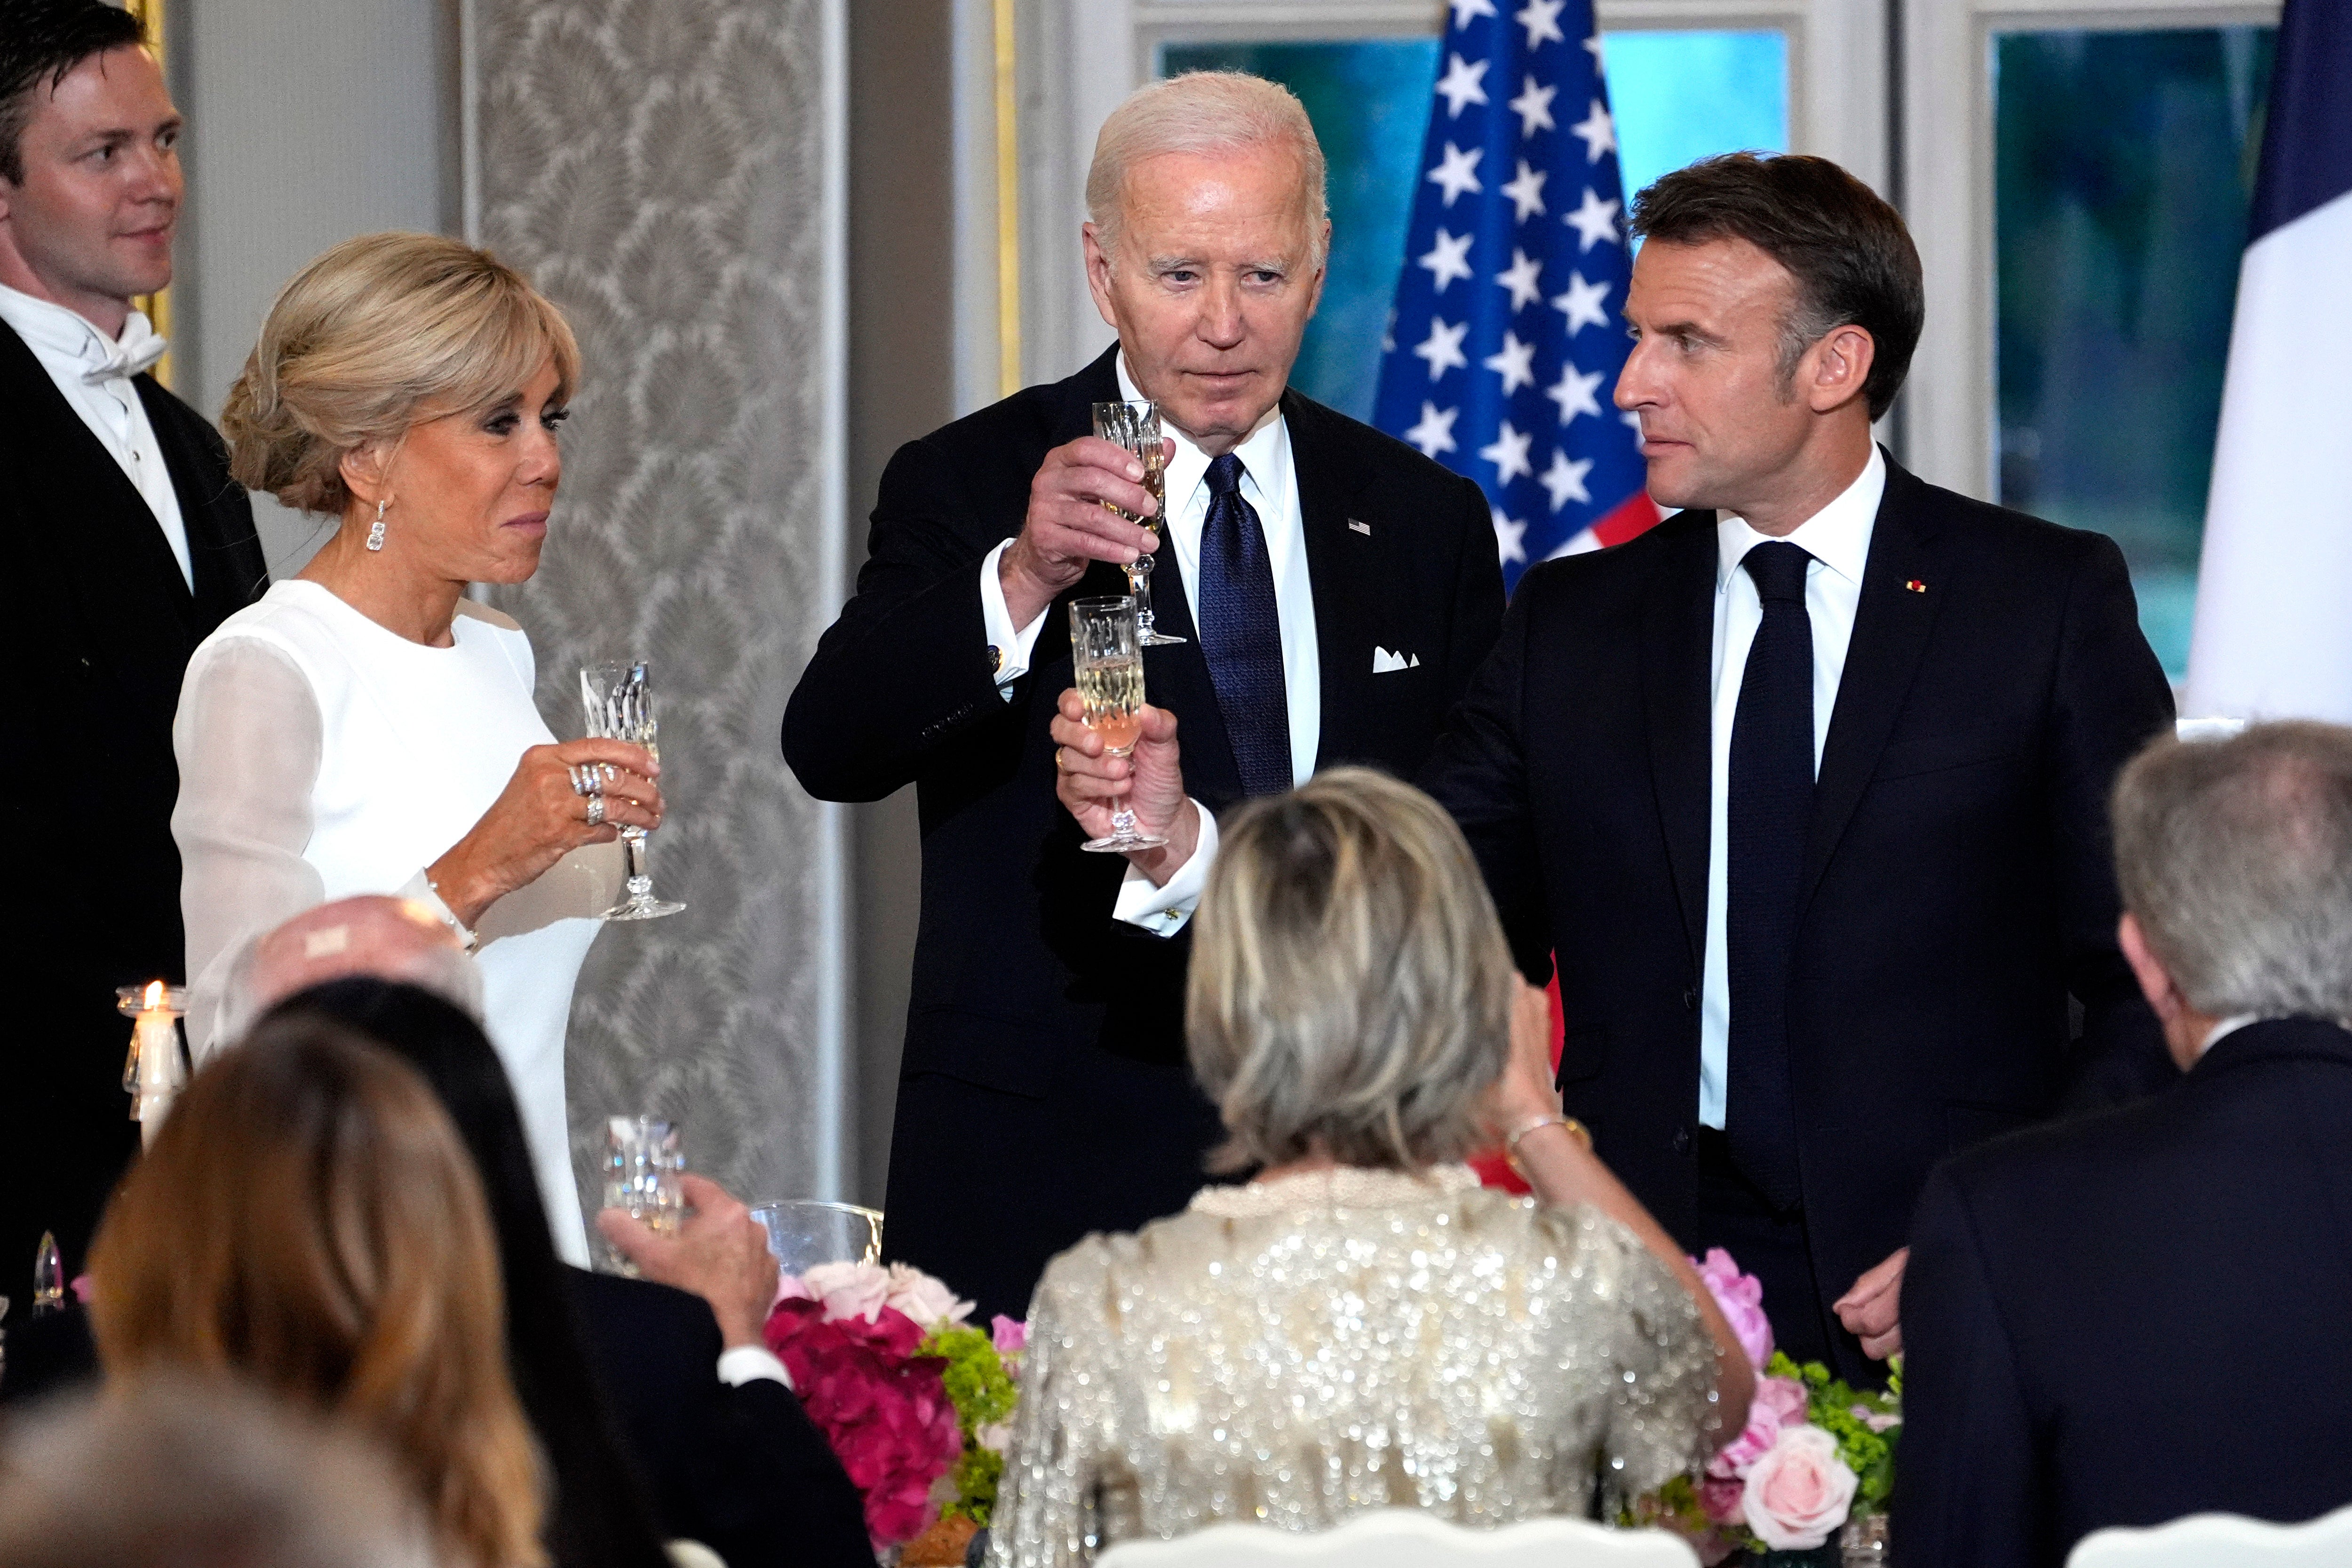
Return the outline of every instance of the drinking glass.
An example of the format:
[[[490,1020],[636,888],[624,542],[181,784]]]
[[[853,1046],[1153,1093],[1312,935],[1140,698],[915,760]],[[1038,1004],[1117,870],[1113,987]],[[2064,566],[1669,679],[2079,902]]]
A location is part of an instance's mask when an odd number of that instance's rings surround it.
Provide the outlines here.
[[[808,1199],[764,1201],[749,1211],[767,1230],[769,1248],[784,1272],[800,1277],[814,1265],[832,1262],[879,1264],[884,1216],[879,1210],[846,1203]]]
[[[685,1200],[680,1175],[685,1167],[678,1125],[659,1118],[641,1114],[609,1116],[604,1207],[625,1210],[658,1234],[674,1236],[681,1229]],[[637,1266],[607,1242],[604,1249],[612,1271],[635,1278]]]
[[[1163,540],[1166,537],[1164,476],[1166,454],[1158,404],[1147,400],[1092,404],[1094,428],[1097,436],[1122,446],[1138,457],[1144,468],[1143,486],[1155,500],[1156,511],[1152,518],[1139,517],[1115,507],[1111,509],[1152,529]],[[1125,568],[1136,610],[1139,643],[1146,646],[1177,644],[1188,640],[1158,632],[1150,589],[1154,557],[1146,551]]]
[[[1073,600],[1069,607],[1075,681],[1084,705],[1084,723],[1105,740],[1106,756],[1129,758],[1139,738],[1146,678],[1139,644],[1138,611],[1132,597]],[[1140,832],[1129,800],[1123,797],[1113,812],[1111,835],[1086,841],[1085,851],[1116,852],[1160,847],[1169,841],[1162,836]]]
[[[628,662],[599,662],[583,666],[579,674],[589,737],[615,739],[642,747],[658,761],[656,706],[649,685],[649,664],[642,660]],[[646,861],[646,829],[622,825],[618,830],[626,862],[627,899],[603,914],[606,920],[629,921],[656,918],[683,911],[685,904],[656,898]]]

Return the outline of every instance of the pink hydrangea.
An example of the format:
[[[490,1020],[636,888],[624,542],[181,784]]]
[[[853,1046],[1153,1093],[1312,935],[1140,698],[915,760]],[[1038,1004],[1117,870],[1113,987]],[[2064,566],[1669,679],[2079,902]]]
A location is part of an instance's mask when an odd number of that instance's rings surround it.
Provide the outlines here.
[[[1017,1356],[1025,1350],[1026,1335],[1026,1322],[1001,1313],[994,1315],[992,1324],[993,1347],[1003,1359]]]
[[[906,1315],[886,1306],[834,1315],[817,1296],[805,1294],[778,1303],[765,1327],[765,1340],[788,1368],[803,1403],[862,1495],[867,1528],[877,1552],[918,1535],[937,1516],[932,1490],[954,1465],[963,1447],[957,1414],[943,1385],[944,1359],[913,1354],[925,1331]]]
[[[1740,1272],[1730,1254],[1722,1248],[1713,1248],[1703,1258],[1690,1260],[1732,1329],[1733,1333],[1755,1367],[1760,1372],[1769,1364],[1775,1345],[1770,1323],[1761,1305],[1762,1286],[1756,1277]]]

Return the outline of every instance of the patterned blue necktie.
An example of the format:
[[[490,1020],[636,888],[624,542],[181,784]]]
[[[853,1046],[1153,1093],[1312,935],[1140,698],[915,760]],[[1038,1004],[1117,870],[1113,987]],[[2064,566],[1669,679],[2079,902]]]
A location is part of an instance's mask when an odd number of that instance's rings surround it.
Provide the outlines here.
[[[1803,859],[1815,782],[1812,636],[1804,588],[1811,555],[1795,544],[1775,540],[1750,548],[1741,563],[1756,584],[1762,615],[1743,671],[1730,742],[1727,805],[1727,975],[1729,997],[1726,1134],[1736,1166],[1780,1209],[1794,1208],[1801,1195],[1788,1032],[1788,1001]]]
[[[1268,549],[1259,517],[1239,491],[1244,465],[1230,452],[1211,461],[1206,476],[1211,494],[1202,541],[1199,591],[1201,643],[1245,795],[1254,796],[1285,791],[1294,785],[1279,618]]]

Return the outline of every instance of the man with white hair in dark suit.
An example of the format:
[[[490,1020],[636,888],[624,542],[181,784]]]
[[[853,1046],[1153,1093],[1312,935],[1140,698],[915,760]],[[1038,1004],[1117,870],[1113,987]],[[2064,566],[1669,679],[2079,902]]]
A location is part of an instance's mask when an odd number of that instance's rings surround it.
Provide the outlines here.
[[[1193,73],[1140,88],[1103,125],[1088,183],[1085,251],[1091,292],[1119,342],[1073,378],[1029,390],[904,446],[885,471],[858,589],[805,672],[784,719],[784,754],[803,785],[821,799],[874,800],[915,782],[923,819],[923,900],[890,1162],[888,1248],[994,1311],[1020,1313],[1046,1260],[1092,1230],[1127,1230],[1185,1205],[1221,1131],[1183,1063],[1182,1000],[1193,886],[1165,866],[1080,852],[1092,829],[1057,803],[1056,701],[1074,682],[1066,608],[1071,599],[1128,593],[1124,565],[1154,549],[1158,629],[1184,641],[1145,649],[1147,734],[1163,740],[1184,727],[1182,821],[1150,822],[1186,847],[1223,806],[1296,786],[1320,766],[1353,760],[1412,774],[1496,634],[1504,601],[1490,512],[1475,484],[1289,388],[1289,374],[1321,289],[1329,239],[1322,154],[1298,100],[1276,84],[1232,73]],[[1092,404],[1153,399],[1170,441],[1160,516],[1131,453],[1092,435]]]
[[[2341,1436],[2352,1360],[2344,1304],[2352,1298],[2352,1166],[2344,1154],[2352,1104],[2352,728],[2279,722],[2221,742],[2158,741],[2125,768],[2113,797],[2121,946],[2185,1076],[2168,1093],[2086,1119],[2019,1134],[1949,1160],[1927,1182],[1916,1218],[1905,1299],[1906,1417],[1892,1527],[1906,1568],[2055,1568],[2090,1531],[2212,1511],[2299,1521],[2352,1503],[2352,1449]]]

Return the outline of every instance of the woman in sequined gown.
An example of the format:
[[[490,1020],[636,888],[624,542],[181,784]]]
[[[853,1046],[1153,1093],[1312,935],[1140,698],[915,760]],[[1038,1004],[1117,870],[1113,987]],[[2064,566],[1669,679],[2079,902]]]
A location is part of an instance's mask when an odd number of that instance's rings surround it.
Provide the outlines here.
[[[1260,1171],[1246,1186],[1205,1188],[1183,1212],[1128,1235],[1089,1237],[1047,1268],[1031,1308],[1023,1396],[990,1552],[1000,1568],[1084,1563],[1110,1544],[1249,1519],[1294,1532],[1323,1530],[1362,1510],[1405,1505],[1477,1527],[1553,1514],[1589,1516],[1699,1465],[1744,1426],[1753,1374],[1728,1327],[1680,1250],[1594,1156],[1581,1128],[1562,1117],[1548,1057],[1549,1004],[1517,977],[1488,896],[1457,828],[1420,792],[1372,771],[1341,768],[1234,815],[1197,915],[1186,1017],[1192,1062],[1230,1133],[1220,1165]],[[1461,1158],[1500,1134],[1537,1197],[1484,1189]]]

